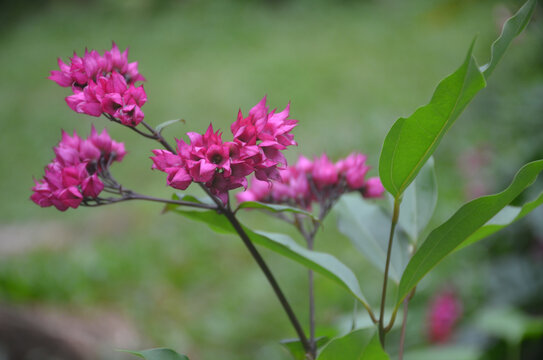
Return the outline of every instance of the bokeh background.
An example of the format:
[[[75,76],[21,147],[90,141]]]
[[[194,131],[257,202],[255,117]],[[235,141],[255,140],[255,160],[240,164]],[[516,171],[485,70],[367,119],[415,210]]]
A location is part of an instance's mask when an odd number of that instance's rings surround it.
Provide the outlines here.
[[[69,91],[46,79],[58,56],[66,60],[75,51],[81,55],[85,48],[106,50],[114,40],[121,49],[130,47],[129,59],[139,63],[149,101],[143,109],[150,124],[180,117],[187,121],[164,130],[170,140],[189,131],[203,132],[210,122],[227,132],[240,107],[245,113],[266,94],[271,107],[283,108],[290,100],[292,117],[300,121],[294,133],[300,146],[287,152],[292,161],[300,154],[314,156],[326,152],[334,160],[355,150],[367,153],[375,176],[382,139],[393,122],[428,101],[437,82],[458,67],[475,35],[475,54],[480,64],[488,61],[490,43],[495,39],[504,20],[523,4],[516,0],[467,0],[267,1],[52,0],[2,2],[0,14],[0,313],[0,359],[49,359],[52,354],[63,359],[131,359],[115,350],[168,346],[199,360],[289,359],[278,341],[295,335],[267,283],[238,239],[214,234],[204,226],[161,211],[161,205],[131,202],[100,208],[82,208],[61,213],[52,208],[40,209],[29,200],[32,177],[41,177],[62,129],[87,134],[92,122],[100,129],[106,126],[114,138],[125,143],[130,155],[114,168],[116,177],[126,186],[143,193],[170,197],[163,174],[151,171],[150,151],[156,145],[114,124],[72,112],[64,103]],[[427,313],[434,295],[452,290],[462,305],[462,314],[451,338],[440,347],[439,359],[537,359],[542,357],[540,318],[543,312],[543,215],[541,209],[509,229],[451,257],[422,282],[410,309],[407,346],[412,352],[434,346],[427,337]],[[540,5],[529,27],[513,44],[486,87],[458,120],[435,154],[440,197],[433,223],[438,225],[466,200],[503,189],[523,163],[543,157],[543,12]],[[317,238],[317,249],[333,253],[354,269],[370,302],[377,306],[381,276],[352,246],[347,238],[335,231],[335,215],[331,215]],[[335,336],[349,323],[353,303],[348,294],[324,278],[316,276],[318,335]],[[306,269],[263,249],[264,254],[305,325],[306,321]],[[294,231],[255,212],[242,215],[245,222],[258,229]],[[497,325],[486,326],[483,315],[500,308]],[[32,348],[24,357],[9,357],[14,348]],[[424,359],[420,352],[410,359]]]

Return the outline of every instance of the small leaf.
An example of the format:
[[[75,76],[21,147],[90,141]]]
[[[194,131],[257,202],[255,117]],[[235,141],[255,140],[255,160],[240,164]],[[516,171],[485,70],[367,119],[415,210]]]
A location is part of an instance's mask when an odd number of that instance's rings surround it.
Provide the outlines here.
[[[335,208],[337,212],[338,230],[343,234],[349,238],[357,250],[361,252],[365,257],[369,261],[382,272],[384,272],[390,227],[391,217],[384,212],[384,210],[374,203],[363,199],[359,194],[347,194],[342,196]],[[398,285],[402,272],[407,263],[407,251],[408,241],[402,233],[398,232],[396,241],[393,242],[392,256],[389,271],[389,277]]]
[[[165,128],[176,123],[181,122],[184,124],[186,123],[184,119],[172,119],[174,120],[169,120],[162,123],[158,125],[155,129],[160,135],[164,129]]]
[[[434,212],[437,202],[437,184],[434,166],[434,162],[433,157],[430,157],[414,181],[405,191],[402,198],[400,210],[399,223],[401,227],[406,233],[412,243],[417,244],[419,241],[422,233],[428,224]]]
[[[190,360],[187,356],[179,354],[173,350],[166,348],[154,348],[156,349],[151,349],[140,351],[119,350],[119,351],[129,353],[140,357],[147,360]]]
[[[472,54],[473,48],[472,44],[462,65],[452,74],[439,83],[429,103],[418,109],[409,118],[401,118],[396,121],[385,138],[379,164],[379,175],[384,187],[397,199],[400,197],[417,175],[422,167],[433,153],[446,133],[464,109],[479,91],[486,86],[486,81],[508,46],[527,24],[532,14],[536,4],[536,0],[530,0],[511,18],[504,25],[502,33],[492,46],[492,57],[490,62],[483,68],[484,74],[479,69]]]
[[[336,338],[329,342],[323,349],[317,360],[389,360],[389,357],[382,348],[376,331],[373,329],[362,329],[351,332],[344,336]]]
[[[534,200],[527,203],[520,207],[514,206],[507,206],[503,209],[491,219],[482,227],[460,244],[455,250],[459,250],[493,234],[498,231],[521,219],[533,210],[543,203],[543,192]]]
[[[286,339],[279,341],[287,350],[291,354],[295,360],[305,360],[306,358],[305,354],[305,350],[299,339],[295,338],[291,339]],[[316,345],[318,349],[325,345],[329,341],[328,337],[322,336],[324,337],[319,337],[315,339]]]
[[[275,213],[284,212],[288,212],[300,214],[304,215],[311,218],[315,221],[319,220],[313,214],[309,212],[296,207],[288,206],[287,205],[271,204],[254,201],[247,201],[241,203],[238,207],[235,212],[240,209],[260,209],[269,211]]]
[[[403,274],[399,287],[397,302],[398,307],[403,300],[425,275],[445,257],[458,247],[464,241],[474,234],[529,186],[534,183],[539,174],[543,169],[543,159],[526,164],[519,170],[509,187],[500,193],[479,198],[465,204],[450,218],[444,223],[432,231],[419,249],[410,260]]]
[[[301,264],[330,279],[351,293],[355,298],[359,300],[369,312],[371,309],[360,288],[360,284],[352,271],[335,257],[329,254],[309,250],[301,246],[288,236],[283,234],[278,234],[251,230],[243,225],[244,230],[252,241],[256,244],[263,246],[277,253]],[[208,224],[212,230],[224,234],[237,234],[235,230],[226,217],[212,210],[202,211],[187,210],[180,208],[173,211],[189,218]]]

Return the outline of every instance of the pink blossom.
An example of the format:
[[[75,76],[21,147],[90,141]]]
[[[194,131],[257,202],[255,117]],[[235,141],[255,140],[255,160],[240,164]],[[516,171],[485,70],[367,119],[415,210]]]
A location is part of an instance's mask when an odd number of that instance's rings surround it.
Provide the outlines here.
[[[249,201],[259,201],[273,203],[293,205],[303,208],[310,209],[313,202],[319,202],[321,206],[328,206],[333,203],[345,192],[358,191],[366,198],[380,197],[384,193],[384,189],[378,177],[371,178],[366,181],[365,177],[370,167],[365,163],[367,156],[359,153],[353,153],[333,164],[325,154],[311,160],[301,155],[295,165],[279,170],[280,178],[272,183],[270,188],[266,189],[261,185],[264,181],[259,181],[257,176],[251,182],[251,187],[244,192],[237,194],[238,202]]]
[[[350,155],[336,163],[336,167],[341,174],[345,177],[347,184],[350,189],[354,190],[359,189],[363,187],[365,183],[365,177],[367,173],[371,168],[365,164],[367,156],[360,153],[351,153]]]
[[[338,182],[339,176],[338,171],[335,166],[328,158],[325,153],[320,157],[315,159],[311,175],[314,182],[318,189],[321,189],[328,186],[333,186]]]
[[[35,185],[32,189],[33,193],[30,198],[41,207],[55,206],[59,210],[64,211],[69,208],[77,208],[83,201],[97,198],[104,188],[104,184],[100,178],[103,165],[116,161],[121,161],[125,154],[124,144],[113,141],[104,129],[99,135],[93,126],[88,139],[82,139],[74,132],[72,137],[63,131],[61,141],[54,149],[56,157],[45,168],[44,178],[35,181]]]
[[[461,304],[454,291],[449,290],[438,293],[432,300],[428,313],[428,336],[430,341],[434,343],[443,343],[448,341],[452,334],[456,323],[461,315],[462,309]]]
[[[128,84],[133,84],[139,81],[145,81],[145,78],[137,71],[137,62],[128,63],[128,48],[122,54],[117,46],[114,42],[111,50],[105,51],[103,56],[95,50],[90,51],[86,50],[84,56],[80,58],[75,52],[68,65],[58,58],[59,70],[52,70],[49,78],[61,86],[66,87],[74,85],[83,88],[91,81],[97,82],[99,76],[107,76],[114,72],[121,74],[126,80]]]
[[[192,181],[204,184],[210,192],[220,198],[223,202],[227,201],[229,191],[240,187],[247,188],[247,176],[254,172],[256,178],[267,183],[271,180],[277,180],[281,178],[280,169],[286,161],[281,151],[295,143],[290,132],[296,125],[296,120],[288,120],[289,106],[279,114],[269,113],[264,98],[254,107],[249,112],[248,118],[244,118],[240,110],[237,120],[231,126],[233,141],[223,141],[221,131],[214,131],[211,123],[204,134],[192,132],[187,133],[189,143],[181,139],[177,140],[177,154],[162,150],[153,150],[153,169],[158,169],[168,174],[167,182],[169,186],[186,189]],[[257,195],[248,194],[246,198],[257,197]]]
[[[363,190],[363,196],[367,198],[377,198],[382,197],[385,191],[380,179],[377,177],[374,177],[370,178],[366,181],[365,186]]]
[[[76,112],[98,117],[103,113],[110,115],[126,126],[136,126],[144,119],[144,114],[141,108],[147,100],[145,92],[142,86],[135,87],[136,82],[146,80],[137,72],[137,63],[127,63],[128,49],[121,53],[114,42],[112,49],[105,52],[103,56],[95,50],[85,52],[84,57],[79,57],[75,52],[68,66],[62,60],[58,60],[60,70],[51,71],[50,79],[65,87],[71,86],[73,94],[66,97],[66,101],[69,107]]]

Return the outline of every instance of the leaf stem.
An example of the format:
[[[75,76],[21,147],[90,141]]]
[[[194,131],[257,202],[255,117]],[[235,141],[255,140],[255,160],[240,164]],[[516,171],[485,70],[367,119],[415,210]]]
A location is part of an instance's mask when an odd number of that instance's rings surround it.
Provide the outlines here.
[[[389,239],[386,259],[384,276],[382,292],[380,309],[379,324],[379,336],[382,347],[384,348],[385,344],[385,337],[387,329],[385,329],[384,324],[384,316],[386,300],[386,296],[388,279],[388,275],[390,264],[392,247],[395,229],[397,223],[399,218],[399,208],[400,202],[397,196],[394,201],[394,208],[391,223]]]

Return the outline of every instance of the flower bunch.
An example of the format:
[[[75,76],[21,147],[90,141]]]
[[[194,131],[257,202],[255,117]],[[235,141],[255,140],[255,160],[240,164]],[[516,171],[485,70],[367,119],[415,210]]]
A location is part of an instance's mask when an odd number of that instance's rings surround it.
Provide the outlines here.
[[[51,71],[50,79],[54,81],[61,86],[72,88],[73,94],[65,98],[68,105],[74,111],[97,117],[104,113],[127,126],[136,126],[143,120],[144,114],[141,109],[147,100],[143,86],[135,87],[135,82],[146,80],[138,71],[138,62],[128,62],[128,49],[122,53],[114,42],[112,48],[101,55],[95,50],[85,52],[84,57],[79,57],[75,52],[69,64],[65,64],[59,57],[58,62],[60,70]]]
[[[32,190],[31,200],[41,207],[55,206],[59,211],[64,211],[70,207],[77,208],[84,200],[97,198],[104,188],[104,184],[100,178],[103,172],[107,170],[113,161],[121,161],[126,153],[124,144],[112,140],[105,129],[100,134],[92,127],[90,136],[86,139],[80,138],[74,130],[73,137],[63,131],[61,141],[54,149],[56,156],[45,168],[45,176],[39,180],[35,180],[35,185]]]
[[[428,336],[430,341],[434,343],[442,343],[447,341],[450,337],[453,331],[455,325],[462,313],[462,307],[460,302],[455,293],[451,290],[446,290],[437,294],[432,301],[428,314]]]
[[[301,155],[296,164],[280,171],[281,180],[270,184],[252,178],[250,187],[247,191],[236,194],[238,202],[251,201],[258,201],[271,203],[295,205],[304,208],[311,208],[312,201],[322,203],[326,201],[333,202],[344,193],[354,191],[360,191],[364,197],[373,198],[382,196],[384,189],[378,177],[366,179],[366,175],[370,168],[366,163],[367,156],[355,152],[333,164],[325,154],[311,160]]]
[[[289,119],[289,105],[281,112],[269,111],[264,97],[259,103],[250,110],[248,116],[244,118],[240,110],[237,119],[231,126],[233,141],[227,142],[222,141],[222,133],[214,130],[211,124],[204,135],[193,132],[186,133],[191,143],[187,143],[181,139],[177,140],[177,154],[164,150],[153,150],[153,168],[168,173],[167,184],[174,188],[184,190],[193,182],[203,183],[213,195],[218,196],[225,204],[228,199],[228,191],[240,187],[247,187],[247,176],[254,172],[256,178],[262,181],[280,180],[280,167],[287,164],[285,158],[281,151],[292,145],[297,145],[290,132],[297,124],[297,120]]]

